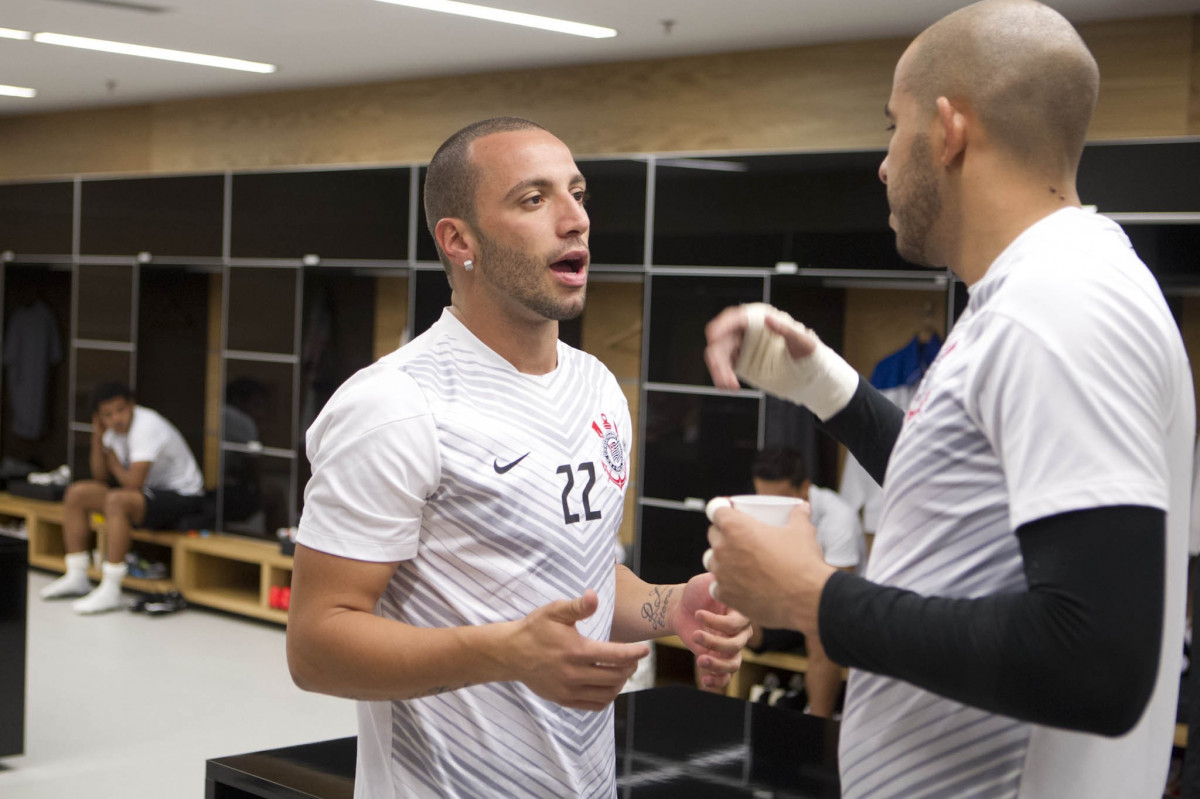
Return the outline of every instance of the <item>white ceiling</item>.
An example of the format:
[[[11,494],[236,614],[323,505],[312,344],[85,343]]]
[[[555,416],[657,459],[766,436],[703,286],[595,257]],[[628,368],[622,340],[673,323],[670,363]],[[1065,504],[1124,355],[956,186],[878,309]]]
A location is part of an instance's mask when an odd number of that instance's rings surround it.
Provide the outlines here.
[[[596,40],[447,15],[366,0],[0,0],[0,27],[67,34],[218,55],[277,64],[277,73],[264,75],[81,50],[0,38],[0,84],[35,88],[35,99],[0,97],[0,116],[100,106],[498,70],[673,56],[912,35],[937,18],[962,5],[964,0],[475,0],[484,4],[616,28],[618,37]],[[1051,0],[1073,23],[1200,11],[1200,0]],[[661,21],[675,21],[667,33]]]

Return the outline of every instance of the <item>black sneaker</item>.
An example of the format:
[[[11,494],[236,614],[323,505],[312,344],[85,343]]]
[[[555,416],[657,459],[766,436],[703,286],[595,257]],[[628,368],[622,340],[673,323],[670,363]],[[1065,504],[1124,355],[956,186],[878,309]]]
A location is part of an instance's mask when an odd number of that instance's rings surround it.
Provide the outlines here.
[[[143,611],[150,615],[163,615],[173,613],[187,607],[186,601],[178,591],[172,591],[165,594],[154,595],[144,604]]]
[[[160,599],[163,595],[161,594],[150,594],[141,596],[137,599],[128,607],[131,612],[144,612],[147,603]]]

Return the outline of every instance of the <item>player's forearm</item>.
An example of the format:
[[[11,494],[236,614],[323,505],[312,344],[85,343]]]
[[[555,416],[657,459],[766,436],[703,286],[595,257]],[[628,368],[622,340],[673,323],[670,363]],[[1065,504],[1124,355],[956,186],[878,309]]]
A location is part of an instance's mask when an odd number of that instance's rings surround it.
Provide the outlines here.
[[[290,619],[287,640],[288,663],[294,682],[304,690],[361,700],[403,700],[435,695],[477,684],[514,679],[504,657],[508,623],[448,628],[419,628],[356,610],[328,611],[319,619]]]
[[[118,477],[118,481],[122,488],[132,490],[141,490],[144,485],[144,479],[136,477],[127,472],[122,476]]]
[[[820,600],[820,637],[831,658],[841,663],[898,678],[959,702],[1023,720],[1103,735],[1122,735],[1140,718],[1155,684],[1162,631],[1165,515],[1161,510],[1132,505],[1069,512],[1022,525],[1018,532],[1029,590],[974,598],[926,597],[840,573],[831,577]]]
[[[642,580],[626,567],[618,565],[616,569],[616,596],[611,636],[611,640],[617,642],[638,642],[671,635],[676,633],[672,620],[674,610],[682,595],[683,585],[653,585]]]
[[[904,421],[904,412],[884,396],[866,380],[860,377],[854,395],[848,404],[835,414],[823,422],[818,419],[818,426],[848,448],[851,453],[878,484],[882,485],[888,461]]]
[[[106,449],[104,452],[104,458],[106,474],[116,481],[120,486],[125,487],[122,478],[126,476],[127,470],[121,463],[114,452]]]
[[[93,479],[105,482],[109,478],[108,459],[110,453],[99,444],[98,441],[94,440],[91,447],[89,454],[89,463]],[[93,436],[94,439],[98,439],[98,437]]]
[[[125,489],[140,490],[144,482],[144,473],[141,477],[134,469],[124,467],[113,452],[107,451],[107,463],[108,473],[116,480],[120,487]]]

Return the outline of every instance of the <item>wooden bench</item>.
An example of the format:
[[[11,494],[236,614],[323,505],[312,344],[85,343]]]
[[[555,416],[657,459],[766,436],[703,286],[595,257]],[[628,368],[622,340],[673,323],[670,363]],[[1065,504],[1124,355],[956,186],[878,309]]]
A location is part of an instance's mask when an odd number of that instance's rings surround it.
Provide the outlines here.
[[[171,576],[164,579],[126,578],[123,585],[132,590],[155,593],[176,589],[191,603],[282,624],[287,623],[287,611],[269,607],[270,587],[290,585],[292,558],[281,553],[277,544],[269,541],[215,533],[204,537],[181,532],[136,529],[131,532],[135,550],[171,565]],[[65,551],[62,532],[64,509],[62,503],[31,499],[0,491],[0,517],[23,520],[28,537],[28,561],[31,566],[60,573],[65,571]],[[93,517],[91,526],[94,533],[93,547],[103,551],[104,525]],[[99,570],[92,567],[88,576],[100,580]]]

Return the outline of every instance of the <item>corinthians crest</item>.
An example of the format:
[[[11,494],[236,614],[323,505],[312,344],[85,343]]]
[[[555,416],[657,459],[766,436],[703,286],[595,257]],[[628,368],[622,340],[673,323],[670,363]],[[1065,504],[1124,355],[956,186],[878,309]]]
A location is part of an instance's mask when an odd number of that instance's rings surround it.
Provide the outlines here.
[[[626,466],[623,449],[618,430],[615,425],[608,420],[606,414],[601,414],[599,423],[593,421],[592,428],[602,440],[602,450],[601,465],[612,483],[620,488],[624,487],[627,479]]]

